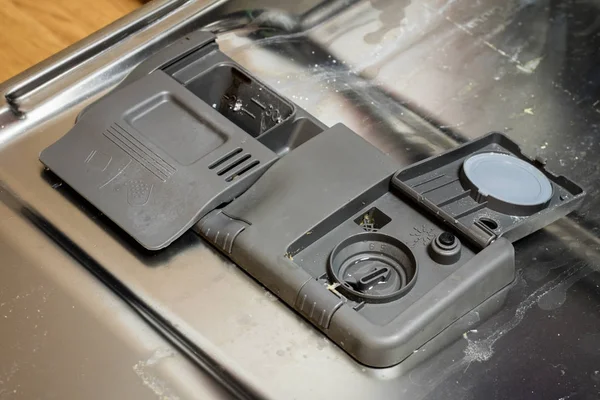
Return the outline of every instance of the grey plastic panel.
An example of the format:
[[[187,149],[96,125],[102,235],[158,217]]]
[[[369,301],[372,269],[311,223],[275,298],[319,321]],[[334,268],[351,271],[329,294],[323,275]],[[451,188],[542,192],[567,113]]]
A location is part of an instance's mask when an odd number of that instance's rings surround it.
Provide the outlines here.
[[[147,249],[158,250],[168,245],[208,212],[240,195],[276,160],[321,133],[326,127],[312,116],[282,97],[262,82],[253,77],[239,65],[218,50],[213,34],[197,31],[166,48],[140,65],[111,93],[89,106],[79,114],[75,127],[56,143],[43,151],[40,157],[42,162]],[[226,239],[224,251],[231,247],[230,239]]]
[[[417,261],[417,274],[413,284],[399,299],[382,303],[348,298],[333,316],[327,335],[362,363],[379,367],[397,364],[436,335],[443,325],[447,326],[495,293],[499,292],[514,280],[513,249],[509,242],[501,240],[491,249],[475,254],[474,249],[466,243],[461,248],[459,257],[453,263],[441,264],[432,258],[429,251],[435,238],[444,232],[443,225],[422,214],[419,210],[404,202],[393,193],[387,192],[332,229],[330,233],[318,240],[294,257],[294,262],[311,272],[312,276],[320,283],[322,292],[331,292],[333,282],[326,272],[331,253],[334,247],[349,237],[368,231],[354,222],[357,217],[363,215],[374,207],[389,217],[391,221],[376,232],[392,236],[407,245]],[[344,296],[343,287],[337,286],[334,292]],[[412,326],[415,330],[406,330]]]
[[[584,190],[575,183],[562,176],[557,176],[545,169],[543,163],[538,160],[532,160],[522,153],[518,145],[501,133],[492,133],[445,153],[412,165],[398,172],[393,180],[393,185],[409,198],[415,201],[432,215],[455,229],[462,235],[480,248],[487,246],[497,238],[502,236],[513,242],[551,223],[576,209],[585,195]],[[497,185],[500,190],[519,190],[514,181],[516,170],[527,164],[527,179],[536,178],[534,183],[542,193],[545,201],[519,202],[514,193],[503,193],[495,196],[487,190],[482,190],[475,185],[465,173],[463,165],[472,155],[497,153],[514,160],[504,173],[495,172],[496,176],[512,174],[513,182],[504,188]],[[551,194],[546,198],[548,190],[540,187],[546,181],[552,186]],[[516,197],[514,202],[506,201],[512,197]]]
[[[40,159],[48,167],[146,248],[153,250],[165,247],[189,228],[200,218],[220,204],[229,201],[247,189],[277,158],[275,153],[246,133],[162,71],[157,70],[102,99],[86,110],[73,129],[57,142],[42,152]]]
[[[458,264],[452,267],[452,273],[445,279],[425,293],[388,324],[382,326],[371,323],[348,305],[342,306],[333,316],[328,336],[362,363],[372,366],[382,367],[397,364],[471,310],[506,287],[514,278],[514,251],[512,245],[502,238],[463,265]],[[432,263],[429,268],[440,268]],[[421,277],[421,283],[427,279]]]
[[[513,248],[508,241],[502,240],[477,255],[469,246],[463,246],[460,257],[451,265],[441,265],[430,258],[428,250],[432,240],[444,231],[440,225],[389,191],[395,164],[371,145],[344,126],[337,125],[307,142],[274,164],[247,192],[222,210],[230,217],[250,224],[235,238],[230,256],[233,260],[290,305],[359,361],[372,366],[382,367],[398,363],[468,312],[507,286],[514,278]],[[391,300],[373,302],[351,299],[344,295],[344,288],[327,274],[330,254],[337,245],[352,236],[374,230],[398,239],[415,258],[418,270],[412,286],[399,298],[392,296]],[[212,238],[205,233],[208,227],[219,228],[217,220],[207,215],[196,227],[209,242]],[[371,224],[360,224],[365,215],[369,215]]]
[[[326,234],[335,225],[364,208],[364,203],[373,201],[387,191],[390,179],[396,167],[392,160],[386,157],[378,150],[345,126],[338,124],[315,137],[294,150],[274,164],[248,191],[222,210],[232,218],[245,221],[250,225],[238,235],[234,243],[231,258],[290,305],[295,304],[300,289],[312,276],[295,263],[297,253],[301,252],[301,246],[289,247],[300,238],[305,237],[313,241]],[[202,219],[195,229],[199,231],[206,219]]]

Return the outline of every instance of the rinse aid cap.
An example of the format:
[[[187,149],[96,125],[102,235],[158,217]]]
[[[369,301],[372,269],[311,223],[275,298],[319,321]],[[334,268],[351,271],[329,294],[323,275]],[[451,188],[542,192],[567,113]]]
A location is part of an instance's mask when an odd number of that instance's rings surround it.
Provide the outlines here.
[[[469,182],[480,194],[517,207],[523,206],[528,207],[546,205],[553,196],[553,188],[548,178],[540,171],[530,164],[518,158],[507,154],[492,152],[474,154],[463,162],[463,168],[464,176]]]

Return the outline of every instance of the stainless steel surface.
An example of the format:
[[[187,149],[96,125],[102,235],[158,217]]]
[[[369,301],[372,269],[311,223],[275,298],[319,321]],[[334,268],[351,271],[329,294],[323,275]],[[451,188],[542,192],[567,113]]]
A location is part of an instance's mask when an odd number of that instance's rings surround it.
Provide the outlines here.
[[[17,210],[10,208],[17,205],[8,199],[5,192],[0,191],[0,199],[7,201],[0,204],[0,253],[2,257],[0,272],[0,336],[2,341],[0,363],[0,398],[96,399],[119,398],[137,399],[172,398],[228,398],[227,393],[219,384],[150,327],[117,296],[109,289],[99,284],[97,279],[63,251],[54,241],[34,226]]]
[[[600,186],[595,155],[598,149],[597,48],[595,19],[599,14],[594,3],[524,1],[397,0],[347,1],[347,7],[316,8],[318,1],[298,1],[286,6],[272,0],[223,2],[189,1],[178,4],[157,21],[139,24],[158,3],[149,6],[129,22],[135,27],[125,39],[110,42],[98,55],[64,67],[69,69],[58,76],[32,71],[0,88],[18,94],[0,109],[0,181],[4,201],[13,204],[1,223],[3,253],[20,265],[30,265],[31,276],[16,274],[3,256],[1,302],[11,303],[42,277],[55,285],[54,296],[72,296],[54,307],[65,319],[71,302],[89,304],[90,310],[101,310],[111,296],[104,282],[123,297],[110,312],[113,319],[136,322],[125,326],[97,317],[78,332],[69,332],[72,342],[110,328],[116,337],[101,342],[117,351],[120,357],[106,357],[109,352],[86,342],[76,354],[106,361],[110,373],[132,369],[132,360],[149,360],[155,347],[138,348],[138,341],[118,341],[149,330],[124,302],[135,306],[196,361],[211,369],[216,377],[252,395],[274,398],[394,398],[411,399],[598,398],[600,391],[599,254],[597,196]],[[221,31],[219,42],[222,50],[328,125],[342,121],[405,165],[492,130],[502,130],[522,144],[527,153],[548,159],[549,168],[577,180],[590,194],[581,211],[516,244],[519,276],[502,311],[485,322],[474,313],[463,337],[441,351],[427,352],[428,346],[397,367],[375,370],[359,365],[235,266],[224,261],[191,232],[161,253],[145,253],[68,188],[44,171],[37,159],[39,152],[66,132],[83,106],[116,84],[136,64],[163,45],[195,28],[215,21]],[[28,323],[26,310],[10,325],[1,324],[0,336],[5,344],[5,328],[32,344],[38,334]],[[0,358],[0,371],[9,371],[23,356],[19,352]],[[56,317],[49,326],[60,336],[70,323]],[[120,384],[124,391],[141,382],[135,373]],[[43,307],[41,294],[28,297],[27,307]],[[71,383],[72,375],[54,373],[63,388]],[[180,379],[187,384],[204,384],[200,376]],[[27,81],[43,86],[37,91],[10,89],[28,87]],[[25,374],[43,374],[39,368],[28,366]],[[164,380],[178,389],[182,383],[173,377]],[[87,274],[86,268],[102,278],[103,283]],[[77,319],[101,314],[85,311]],[[128,397],[115,386],[115,397]],[[70,258],[51,241],[78,258]],[[86,277],[86,285],[78,284],[77,276]],[[114,276],[128,287],[119,286]]]

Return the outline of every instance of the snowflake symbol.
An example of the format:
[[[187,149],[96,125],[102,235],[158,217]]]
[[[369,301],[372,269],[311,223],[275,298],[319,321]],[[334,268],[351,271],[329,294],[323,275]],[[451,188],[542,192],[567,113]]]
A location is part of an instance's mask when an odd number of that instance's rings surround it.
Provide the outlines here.
[[[411,247],[413,247],[420,243],[424,245],[428,245],[430,241],[435,238],[435,232],[434,228],[430,227],[426,227],[424,224],[420,227],[413,227],[414,232],[410,233],[410,236],[413,237],[413,242]]]

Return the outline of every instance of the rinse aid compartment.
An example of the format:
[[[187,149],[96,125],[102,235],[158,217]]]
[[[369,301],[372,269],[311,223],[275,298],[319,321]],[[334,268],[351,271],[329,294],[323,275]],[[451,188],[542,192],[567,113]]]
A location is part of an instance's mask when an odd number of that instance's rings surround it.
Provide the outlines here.
[[[569,179],[555,176],[522,154],[516,144],[501,134],[492,134],[404,169],[341,123],[329,128],[255,78],[218,50],[212,35],[199,31],[143,62],[117,89],[82,111],[73,129],[39,156],[43,163],[147,250],[163,249],[191,227],[314,325],[359,362],[380,368],[398,363],[478,306],[492,313],[514,278],[514,251],[511,243],[574,210],[585,193]]]

